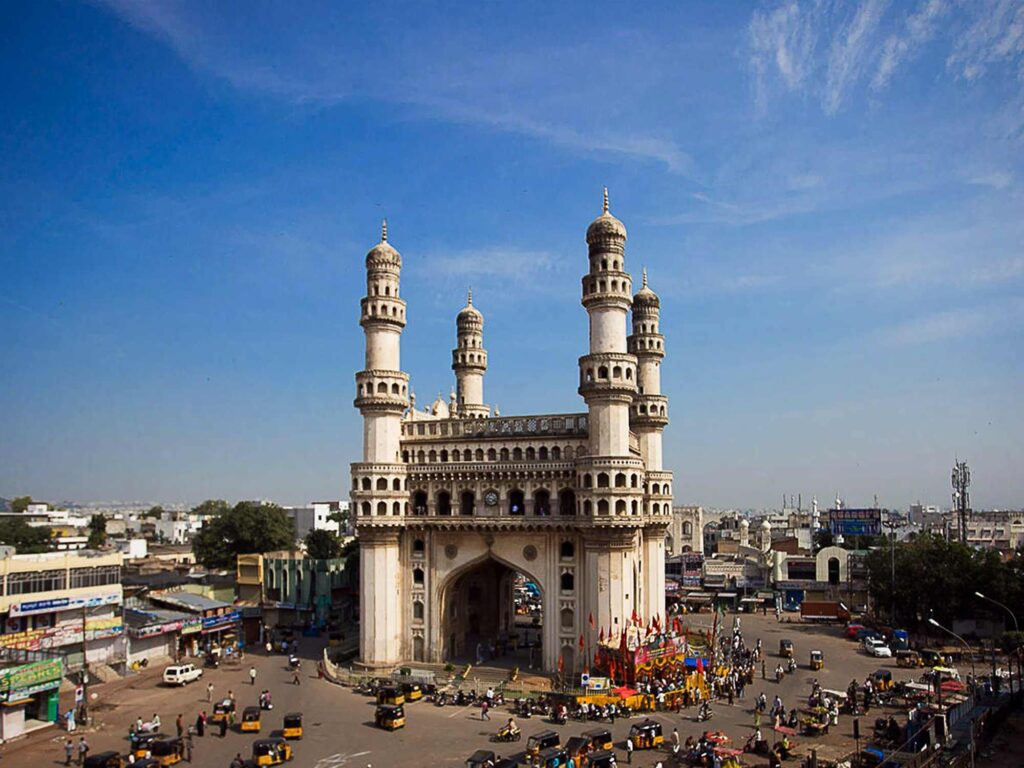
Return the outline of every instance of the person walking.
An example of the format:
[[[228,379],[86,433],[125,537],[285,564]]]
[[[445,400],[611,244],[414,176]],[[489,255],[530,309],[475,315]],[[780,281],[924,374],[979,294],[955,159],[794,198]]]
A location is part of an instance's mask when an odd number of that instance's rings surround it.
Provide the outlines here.
[[[481,721],[486,720],[490,721],[490,717],[488,713],[489,706],[489,702],[486,698],[481,702],[480,709],[480,715]]]
[[[293,673],[293,685],[301,685],[301,678],[300,671],[297,667]]]
[[[89,746],[86,740],[85,736],[81,736],[78,746],[78,752],[79,764],[83,764],[88,756]]]
[[[219,722],[220,733],[220,737],[223,738],[226,736],[228,725],[227,718],[222,718]]]
[[[627,763],[630,764],[632,763],[632,757],[634,749],[633,741],[631,737],[627,736],[625,743],[626,752],[627,756]]]
[[[214,691],[214,686],[212,682],[209,682],[206,688],[206,701],[212,703],[213,699]]]
[[[179,739],[183,737],[184,731],[184,725],[183,716],[180,712],[176,718],[176,732]]]
[[[205,710],[197,716],[195,724],[195,728],[196,732],[199,737],[203,737],[206,723],[205,716]]]
[[[251,685],[255,686],[256,682],[257,673],[254,666],[250,666],[249,675]]]
[[[65,716],[66,722],[66,728],[68,733],[74,733],[77,727],[74,708],[70,708],[67,712]]]
[[[65,766],[69,766],[71,764],[74,754],[74,746],[72,738],[69,735],[66,739],[64,746],[65,756]]]

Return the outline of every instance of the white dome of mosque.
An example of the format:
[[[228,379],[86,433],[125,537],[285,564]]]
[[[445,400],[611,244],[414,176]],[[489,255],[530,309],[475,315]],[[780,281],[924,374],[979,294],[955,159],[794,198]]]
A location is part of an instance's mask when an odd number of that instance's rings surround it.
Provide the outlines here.
[[[457,316],[457,321],[461,323],[463,321],[474,321],[483,323],[483,314],[473,305],[472,296],[472,288],[467,291],[467,303],[465,307],[461,309]]]
[[[387,266],[400,268],[402,263],[401,255],[387,240],[387,222],[385,218],[382,223],[381,238],[380,242],[371,248],[366,255],[366,267],[375,267]]]
[[[648,287],[646,267],[642,272],[642,288],[633,296],[633,302],[634,306],[644,306],[656,308],[660,307],[660,300],[656,293]]]
[[[587,230],[586,239],[589,244],[607,237],[612,237],[625,240],[627,235],[625,225],[610,213],[609,208],[608,189],[604,188],[603,213],[590,224]]]

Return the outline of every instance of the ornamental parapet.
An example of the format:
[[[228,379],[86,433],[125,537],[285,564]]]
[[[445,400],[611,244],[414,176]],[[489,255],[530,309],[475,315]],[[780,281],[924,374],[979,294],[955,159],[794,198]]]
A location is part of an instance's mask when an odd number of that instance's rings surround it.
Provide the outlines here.
[[[440,441],[448,441],[452,438],[477,439],[496,439],[546,437],[586,437],[588,433],[588,413],[568,413],[463,419],[421,420],[406,419],[402,426],[402,443]]]
[[[664,336],[659,333],[641,333],[630,335],[627,339],[627,348],[630,353],[638,357],[661,358],[665,357]]]
[[[659,394],[638,394],[630,408],[630,424],[634,427],[651,427],[662,428],[668,424],[668,396]]]
[[[582,296],[581,303],[587,309],[600,306],[610,306],[622,309],[629,309],[632,304],[632,283],[628,272],[602,271],[597,273],[591,273],[584,276],[581,281],[582,289]]]
[[[383,296],[370,296],[361,299],[361,313],[360,324],[364,327],[371,325],[391,325],[400,329],[406,326],[406,303],[402,298]]]
[[[627,353],[605,352],[590,354],[580,357],[578,361],[580,373],[578,392],[588,402],[592,399],[609,399],[613,400],[628,397],[631,402],[636,392],[636,375],[637,361],[635,356]]]
[[[357,389],[354,405],[361,410],[392,411],[404,411],[408,406],[408,388],[409,374],[399,370],[371,369],[357,372],[355,377]]]

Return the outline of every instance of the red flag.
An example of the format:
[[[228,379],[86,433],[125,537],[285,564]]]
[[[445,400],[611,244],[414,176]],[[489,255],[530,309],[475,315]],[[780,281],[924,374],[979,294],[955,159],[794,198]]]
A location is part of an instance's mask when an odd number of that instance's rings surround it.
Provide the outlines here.
[[[590,626],[592,629],[596,626],[592,612],[591,612],[588,617],[588,622]]]
[[[622,630],[620,633],[620,651],[624,659],[627,652],[626,630]]]
[[[558,660],[557,669],[560,676],[564,673],[564,657],[560,652]]]
[[[696,666],[698,673],[702,673],[704,671],[704,667],[702,657],[698,657],[696,662]]]
[[[585,647],[584,635],[581,633],[579,637],[579,645],[580,651],[583,651]]]
[[[636,611],[634,607],[632,613],[631,620],[633,624],[635,624],[639,625],[639,619]]]
[[[656,613],[653,619],[653,624],[656,631],[660,634],[661,630],[658,613],[657,615]]]
[[[603,643],[605,636],[603,627],[601,627],[599,635],[599,642]]]

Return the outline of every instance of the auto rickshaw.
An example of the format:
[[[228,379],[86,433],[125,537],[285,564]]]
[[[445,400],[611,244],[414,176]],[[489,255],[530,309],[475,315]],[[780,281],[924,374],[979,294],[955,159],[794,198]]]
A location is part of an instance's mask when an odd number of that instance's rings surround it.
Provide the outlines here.
[[[812,650],[810,654],[810,659],[809,666],[811,670],[821,670],[824,666],[824,656],[822,651],[818,650]]]
[[[420,700],[423,696],[423,690],[421,685],[417,683],[406,682],[402,684],[401,689],[406,702],[412,702]]]
[[[573,759],[576,765],[583,765],[586,755],[591,751],[590,740],[584,735],[579,737],[573,737],[569,738],[564,748],[568,756]]]
[[[145,758],[153,741],[164,740],[171,738],[169,735],[162,733],[136,733],[131,736],[131,745],[130,749],[136,758]]]
[[[405,698],[401,689],[396,686],[385,686],[378,689],[376,700],[378,705],[402,706],[405,702]]]
[[[279,765],[294,758],[291,746],[285,739],[278,737],[258,740],[253,744],[252,750],[253,758],[257,766],[268,766]]]
[[[153,758],[141,758],[143,759],[138,759],[132,764],[132,768],[159,768],[160,764],[158,760]]]
[[[585,731],[582,735],[589,740],[591,750],[610,750],[613,746],[613,739],[610,730],[603,728],[596,728]]]
[[[893,681],[891,671],[884,669],[878,669],[871,674],[871,679],[876,690],[881,691],[887,691],[893,687]]]
[[[375,714],[375,725],[383,729],[392,731],[405,726],[404,705],[381,704],[377,706]]]
[[[226,720],[230,723],[234,716],[236,709],[234,700],[226,698],[214,704],[213,713],[209,718],[209,722],[216,724],[222,720]]]
[[[167,738],[160,740],[154,740],[149,746],[149,751],[151,756],[161,767],[172,766],[182,761],[184,756],[184,744],[181,738]]]
[[[259,732],[261,727],[260,718],[260,708],[251,706],[244,709],[239,727],[240,731],[245,732]]]
[[[466,768],[492,768],[495,766],[496,756],[494,752],[487,750],[476,750],[466,761]]]
[[[618,765],[615,753],[609,750],[601,750],[590,754],[587,759],[587,764],[588,768],[617,768]]]
[[[794,654],[793,643],[790,639],[782,639],[779,643],[779,656],[785,658],[792,658]]]
[[[945,663],[945,656],[939,651],[931,649],[922,649],[920,652],[920,657],[924,666],[934,667],[941,666]]]
[[[86,757],[82,767],[86,768],[123,768],[125,763],[119,753],[112,751],[107,751]]]
[[[297,712],[285,714],[283,721],[282,736],[287,739],[302,739],[303,735],[303,731],[302,714]]]
[[[539,755],[541,751],[546,749],[560,747],[561,743],[559,734],[551,730],[545,730],[528,738],[526,750],[528,755]]]
[[[629,736],[633,743],[635,749],[655,749],[662,745],[664,741],[662,726],[660,722],[648,719],[641,723],[635,724],[630,727]]]
[[[565,749],[558,747],[551,747],[542,750],[538,756],[539,760],[536,764],[543,768],[563,768],[568,765],[569,758]]]
[[[898,667],[910,667],[915,668],[923,665],[921,657],[917,651],[909,650],[898,650],[896,653],[896,662]]]

